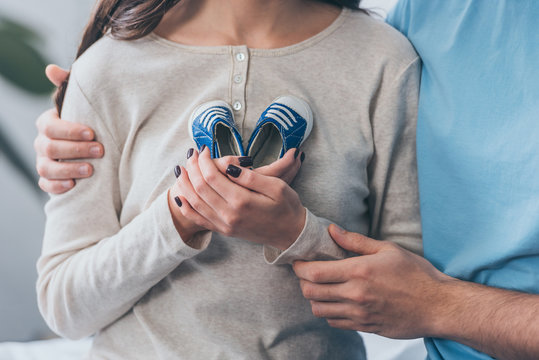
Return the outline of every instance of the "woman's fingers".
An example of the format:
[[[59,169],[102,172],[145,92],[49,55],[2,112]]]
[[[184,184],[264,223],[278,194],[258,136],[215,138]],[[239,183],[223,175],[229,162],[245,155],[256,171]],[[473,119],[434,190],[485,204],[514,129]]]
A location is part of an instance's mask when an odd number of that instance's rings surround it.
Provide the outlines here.
[[[298,149],[290,149],[282,158],[268,165],[255,169],[255,171],[262,175],[269,176],[277,177],[290,184],[296,176],[301,166],[302,162],[301,160],[302,156],[301,157],[302,152]]]
[[[234,165],[230,165],[227,169],[227,174],[230,180],[243,187],[278,202],[285,197],[292,190],[285,181],[275,177],[263,175],[255,171],[248,169],[242,169]]]
[[[68,71],[63,69],[56,65],[52,64],[51,64],[46,67],[45,72],[48,79],[57,87],[59,87],[67,78],[69,74],[69,72]]]
[[[253,161],[251,157],[245,156],[240,157],[236,156],[225,156],[217,159],[213,159],[214,164],[217,168],[222,174],[226,175],[226,170],[229,165],[232,164],[236,166],[245,168],[249,168],[253,165]]]
[[[225,168],[225,175],[218,168],[215,161],[211,159],[209,151],[205,150],[200,153],[198,159],[199,170],[205,181],[226,203],[231,203],[243,196],[250,195],[249,192],[228,179]],[[226,208],[221,207],[221,212]],[[232,165],[239,169],[238,165]]]
[[[95,135],[92,129],[84,125],[59,119],[60,118],[56,109],[49,109],[39,116],[35,123],[39,133],[51,139],[78,141],[91,141],[94,139]]]
[[[216,231],[216,229],[223,229],[224,225],[225,225],[216,211],[198,194],[190,180],[190,175],[187,169],[183,167],[180,167],[181,172],[177,180],[176,185],[180,194],[186,199],[192,209],[195,211],[208,221],[214,225],[213,227],[205,226],[207,228]]]
[[[192,208],[188,200],[182,195],[178,195],[178,200],[175,201],[182,215],[183,216],[190,221],[203,228],[212,231],[217,231],[218,229],[214,224]]]
[[[218,213],[224,210],[227,206],[226,201],[219,193],[215,191],[213,187],[209,185],[199,165],[199,157],[201,156],[198,151],[194,151],[188,159],[186,166],[187,171],[190,183],[191,183],[194,190],[201,199],[210,206]],[[215,175],[223,176],[215,167]],[[202,151],[209,157],[209,151]],[[212,160],[209,161],[213,164]]]

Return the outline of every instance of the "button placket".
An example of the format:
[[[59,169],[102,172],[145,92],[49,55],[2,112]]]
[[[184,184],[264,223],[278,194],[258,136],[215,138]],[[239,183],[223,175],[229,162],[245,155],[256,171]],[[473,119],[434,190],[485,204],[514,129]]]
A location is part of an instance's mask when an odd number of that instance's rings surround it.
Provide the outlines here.
[[[234,112],[234,118],[242,136],[246,135],[242,133],[245,116],[245,112],[246,106],[245,102],[246,84],[247,75],[249,60],[249,54],[247,46],[234,46],[232,49],[232,53],[233,65],[231,77],[231,97],[230,101]]]

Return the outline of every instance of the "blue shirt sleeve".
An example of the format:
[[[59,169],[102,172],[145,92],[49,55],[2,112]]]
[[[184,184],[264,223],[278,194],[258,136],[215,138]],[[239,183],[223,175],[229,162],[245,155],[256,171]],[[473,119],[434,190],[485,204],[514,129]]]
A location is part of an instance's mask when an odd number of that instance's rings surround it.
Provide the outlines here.
[[[398,30],[405,35],[407,35],[409,22],[410,13],[409,9],[410,5],[408,0],[399,0],[397,3],[389,13],[386,19],[387,23]]]

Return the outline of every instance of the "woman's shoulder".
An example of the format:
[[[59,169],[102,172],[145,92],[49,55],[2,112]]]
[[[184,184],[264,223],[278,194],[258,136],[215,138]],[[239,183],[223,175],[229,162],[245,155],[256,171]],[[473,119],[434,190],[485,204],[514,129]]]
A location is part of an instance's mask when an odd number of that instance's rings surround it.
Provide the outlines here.
[[[145,66],[152,57],[152,43],[149,39],[145,38],[134,40],[122,40],[114,38],[109,34],[107,34],[90,46],[74,63],[72,67],[72,75],[83,89],[89,92],[94,90],[103,91],[104,88],[124,88],[132,82],[136,73],[143,72]]]
[[[366,14],[360,11],[348,11],[346,21],[340,33],[342,37],[346,37],[349,50],[357,52],[359,57],[362,54],[369,54],[369,56],[375,56],[380,63],[390,62],[397,67],[406,66],[419,58],[414,48],[407,38],[397,30],[389,25],[380,18],[374,15]]]

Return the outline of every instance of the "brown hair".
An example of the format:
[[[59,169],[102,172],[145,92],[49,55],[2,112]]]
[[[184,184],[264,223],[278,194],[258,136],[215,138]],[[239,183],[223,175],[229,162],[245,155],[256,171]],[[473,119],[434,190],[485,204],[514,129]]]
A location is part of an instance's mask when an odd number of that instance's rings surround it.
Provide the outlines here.
[[[157,26],[167,11],[168,11],[181,0],[101,0],[97,3],[90,20],[86,27],[80,44],[77,53],[76,58],[80,57],[87,49],[102,37],[109,31],[114,38],[125,40],[133,40],[141,38],[152,32]],[[353,9],[360,10],[359,4],[362,0],[319,0],[319,1]],[[61,85],[56,92],[55,103],[58,112],[60,115],[69,78],[69,76]]]

